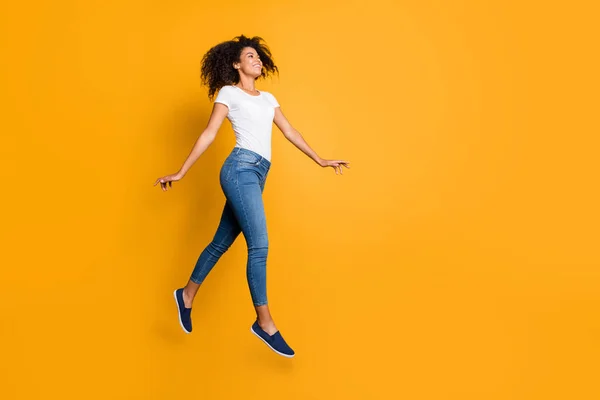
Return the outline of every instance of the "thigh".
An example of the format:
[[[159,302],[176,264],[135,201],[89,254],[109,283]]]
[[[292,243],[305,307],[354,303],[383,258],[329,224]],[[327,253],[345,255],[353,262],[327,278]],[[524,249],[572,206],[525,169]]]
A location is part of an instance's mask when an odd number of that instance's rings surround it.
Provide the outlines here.
[[[228,201],[231,205],[232,210],[247,242],[249,248],[254,247],[268,247],[268,239],[265,213],[262,195],[263,185],[260,178],[259,173],[250,168],[240,167],[234,172],[234,176],[224,182],[223,189]]]
[[[219,244],[223,244],[228,246],[232,244],[240,233],[241,229],[232,207],[231,203],[227,200],[223,209],[219,225],[215,234],[213,241]]]
[[[260,185],[261,193],[265,192],[264,191],[264,189],[266,181],[266,177],[261,180]]]

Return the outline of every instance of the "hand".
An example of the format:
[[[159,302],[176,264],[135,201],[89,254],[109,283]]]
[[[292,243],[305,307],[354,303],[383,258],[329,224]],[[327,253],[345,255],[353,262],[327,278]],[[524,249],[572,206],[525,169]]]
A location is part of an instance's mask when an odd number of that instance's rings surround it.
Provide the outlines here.
[[[167,185],[172,188],[172,182],[180,180],[182,177],[178,174],[170,174],[172,175],[167,175],[163,177],[157,179],[153,186],[155,186],[160,182],[162,190],[167,192]]]
[[[342,167],[343,166],[349,169],[351,167],[349,166],[350,162],[349,161],[339,160],[321,160],[320,165],[323,167],[331,167],[335,169],[336,174],[342,174],[343,176],[343,172]],[[339,169],[339,173],[338,172]]]

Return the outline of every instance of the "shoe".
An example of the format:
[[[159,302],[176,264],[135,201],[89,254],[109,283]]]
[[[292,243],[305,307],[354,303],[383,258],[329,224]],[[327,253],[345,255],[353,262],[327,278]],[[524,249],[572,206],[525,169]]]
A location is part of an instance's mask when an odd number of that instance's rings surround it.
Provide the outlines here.
[[[185,308],[183,297],[183,288],[174,290],[174,294],[175,300],[177,304],[179,321],[182,328],[188,334],[192,332],[191,312],[191,308]]]
[[[280,332],[278,330],[275,334],[271,335],[265,332],[259,325],[257,320],[251,327],[251,332],[253,333],[275,352],[278,354],[289,358],[294,357],[295,353],[288,345],[283,338]]]

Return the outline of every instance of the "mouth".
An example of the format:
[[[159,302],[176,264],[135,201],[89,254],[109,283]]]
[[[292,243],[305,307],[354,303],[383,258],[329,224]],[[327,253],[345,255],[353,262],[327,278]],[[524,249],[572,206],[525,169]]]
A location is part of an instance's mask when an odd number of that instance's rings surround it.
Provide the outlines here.
[[[257,67],[262,68],[262,65],[258,64],[252,66],[256,68]]]

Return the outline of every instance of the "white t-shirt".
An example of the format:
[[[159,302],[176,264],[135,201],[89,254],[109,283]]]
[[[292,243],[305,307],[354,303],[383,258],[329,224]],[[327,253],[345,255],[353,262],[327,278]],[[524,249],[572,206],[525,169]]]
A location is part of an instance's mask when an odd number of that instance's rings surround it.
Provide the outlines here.
[[[249,94],[237,86],[228,85],[222,87],[219,91],[217,96],[214,102],[225,104],[229,109],[227,117],[230,121],[236,137],[236,147],[244,148],[256,152],[271,161],[271,143],[272,129],[275,107],[280,107],[274,96],[270,93],[265,91],[260,91],[258,96]]]

